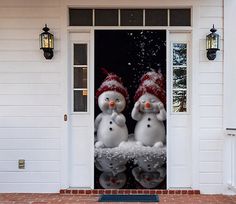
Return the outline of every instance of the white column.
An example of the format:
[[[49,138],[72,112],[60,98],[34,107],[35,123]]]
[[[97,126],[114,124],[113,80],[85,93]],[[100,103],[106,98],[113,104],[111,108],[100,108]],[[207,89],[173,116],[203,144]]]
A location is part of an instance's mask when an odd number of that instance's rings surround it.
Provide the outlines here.
[[[235,183],[236,173],[235,169],[236,161],[235,162],[236,154],[236,110],[236,96],[235,92],[236,82],[236,67],[235,52],[234,50],[236,46],[236,26],[234,26],[234,21],[236,18],[236,14],[235,10],[236,6],[236,0],[224,0],[224,127],[226,131],[225,138],[224,164],[224,175],[225,193],[227,194],[232,193],[236,193],[236,187]]]

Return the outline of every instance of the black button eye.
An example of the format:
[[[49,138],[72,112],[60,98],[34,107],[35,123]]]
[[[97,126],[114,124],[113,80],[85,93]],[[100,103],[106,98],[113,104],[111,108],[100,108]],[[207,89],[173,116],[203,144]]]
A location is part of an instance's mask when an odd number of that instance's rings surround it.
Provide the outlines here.
[[[109,101],[109,98],[106,98],[105,101]]]
[[[148,124],[147,126],[149,129],[150,125],[150,124]]]
[[[117,102],[120,102],[120,100],[118,99],[114,100]]]
[[[112,124],[112,121],[110,121],[110,124]]]
[[[151,121],[151,118],[148,118],[148,121]]]
[[[112,131],[112,128],[109,128],[110,131]]]

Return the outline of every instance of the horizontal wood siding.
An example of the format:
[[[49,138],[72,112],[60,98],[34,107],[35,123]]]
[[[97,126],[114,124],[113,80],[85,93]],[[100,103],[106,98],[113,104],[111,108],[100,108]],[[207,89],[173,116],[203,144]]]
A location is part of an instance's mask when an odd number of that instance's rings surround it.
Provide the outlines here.
[[[224,144],[223,135],[223,73],[223,54],[224,50],[223,43],[224,42],[223,35],[223,1],[209,1],[201,0],[199,7],[200,11],[199,14],[200,16],[198,25],[199,33],[199,63],[198,76],[199,110],[198,116],[199,126],[198,130],[199,142],[199,186],[203,193],[222,193],[223,173],[223,148]],[[215,60],[213,61],[209,61],[206,56],[206,48],[205,41],[206,35],[211,31],[209,31],[214,23],[221,38],[220,45],[220,49]]]
[[[0,67],[0,192],[58,192],[60,188],[61,144],[61,132],[63,115],[62,112],[62,93],[60,43],[61,39],[60,0],[52,0],[48,1],[44,0],[37,1],[25,0],[0,0]],[[39,49],[39,36],[46,22],[55,36],[55,47],[54,58],[48,61],[44,59],[42,50]],[[18,159],[25,159],[25,169],[18,169]]]
[[[62,144],[63,108],[66,104],[66,99],[63,92],[66,86],[64,75],[66,68],[66,63],[62,61],[68,45],[64,41],[65,48],[60,46],[61,42],[66,40],[65,32],[61,30],[62,23],[66,22],[66,16],[62,11],[61,5],[76,6],[80,3],[89,7],[94,7],[98,2],[94,0],[49,0],[34,1],[30,0],[0,0],[0,123],[0,192],[58,192],[61,187],[61,178],[62,164],[61,151],[65,148]],[[195,33],[193,41],[197,44],[193,57],[198,56],[198,60],[194,58],[193,75],[194,99],[193,104],[197,104],[192,114],[193,122],[192,126],[194,139],[197,143],[197,148],[192,144],[193,154],[197,155],[193,162],[196,162],[197,170],[193,168],[192,173],[197,175],[193,183],[203,193],[222,193],[223,173],[223,103],[224,89],[223,72],[224,50],[223,0],[177,0],[160,1],[155,0],[143,1],[122,0],[113,2],[104,0],[99,2],[100,8],[117,7],[117,8],[128,7],[152,8],[156,5],[166,8],[175,5],[179,7],[192,7],[198,9],[200,13],[192,15],[196,18],[193,27]],[[45,60],[43,53],[39,48],[38,37],[46,22],[55,36],[55,54],[53,60]],[[217,54],[216,60],[210,62],[206,56],[205,38],[214,22],[221,37],[221,49]],[[26,163],[25,170],[18,169],[18,159],[25,159]],[[176,131],[183,128],[181,121],[175,120]],[[84,171],[81,177],[88,172]],[[82,147],[77,151],[83,151]],[[183,117],[183,122],[187,119]]]

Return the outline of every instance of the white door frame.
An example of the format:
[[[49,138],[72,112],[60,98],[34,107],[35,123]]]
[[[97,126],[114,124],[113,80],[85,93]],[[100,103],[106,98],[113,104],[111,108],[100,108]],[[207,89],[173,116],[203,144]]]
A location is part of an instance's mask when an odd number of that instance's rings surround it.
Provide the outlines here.
[[[166,30],[166,76],[167,76],[166,80],[167,87],[166,85],[167,97],[167,113],[168,111],[170,113],[171,109],[170,110],[171,104],[171,90],[170,83],[169,79],[171,75],[170,70],[170,58],[171,60],[170,51],[171,47],[170,46],[170,33],[174,32],[179,33],[190,33],[191,36],[192,28],[187,27],[183,29],[170,27],[162,27],[134,26],[128,26],[126,27],[92,27],[88,29],[88,28],[83,29],[82,27],[81,29],[75,28],[71,28],[68,30],[68,34],[75,33],[89,33],[91,37],[90,38],[90,42],[91,44],[90,49],[93,49],[91,53],[90,60],[89,65],[90,63],[90,77],[89,75],[90,80],[93,79],[93,82],[91,83],[90,90],[94,93],[94,62],[94,40],[95,30]],[[168,114],[167,115],[167,131],[166,135],[167,139],[167,190],[171,187],[169,179],[170,179],[169,174],[169,165],[170,167],[169,158],[169,154],[170,150],[168,145],[169,135],[169,131],[168,131],[170,124],[170,114]],[[94,186],[94,182],[93,181],[91,187],[93,190]],[[91,166],[95,166],[93,162],[91,162]],[[91,146],[92,150],[93,149],[95,148]],[[94,177],[94,170],[93,173],[93,179]],[[71,92],[71,89],[67,91]],[[94,105],[94,101],[93,99],[93,103]],[[190,75],[192,74],[191,72]]]
[[[68,63],[70,58],[68,54],[69,34],[71,32],[92,32],[92,36],[94,33],[93,28],[89,27],[85,28],[68,26],[68,7],[91,8],[139,8],[183,8],[185,7],[192,8],[192,26],[190,27],[144,27],[147,29],[167,29],[167,41],[168,39],[168,33],[171,31],[188,32],[192,32],[192,42],[192,47],[195,48],[191,50],[192,60],[192,87],[191,92],[197,94],[192,96],[192,116],[193,114],[192,123],[194,124],[192,128],[192,139],[191,137],[192,149],[191,151],[192,155],[192,188],[199,189],[199,142],[198,133],[199,123],[198,119],[199,113],[199,104],[197,96],[198,90],[197,84],[198,80],[199,48],[199,27],[198,22],[200,14],[198,1],[192,0],[176,0],[178,1],[168,0],[164,1],[160,0],[153,1],[149,0],[145,1],[138,1],[134,3],[127,1],[114,2],[107,0],[105,0],[99,5],[96,0],[91,0],[87,1],[81,0],[61,0],[61,24],[60,39],[61,54],[62,77],[63,105],[62,113],[67,114],[69,110],[68,105]],[[62,125],[62,129],[63,133],[61,139],[61,174],[61,188],[65,189],[69,187],[69,182],[68,178],[69,172],[69,168],[68,159],[69,159],[68,122],[64,122]],[[109,29],[120,29],[116,27],[109,27]],[[131,27],[131,29],[139,29],[141,28]],[[167,66],[169,66],[169,62],[167,60]],[[99,28],[103,30],[108,28]],[[167,189],[168,188],[168,181],[167,184]]]

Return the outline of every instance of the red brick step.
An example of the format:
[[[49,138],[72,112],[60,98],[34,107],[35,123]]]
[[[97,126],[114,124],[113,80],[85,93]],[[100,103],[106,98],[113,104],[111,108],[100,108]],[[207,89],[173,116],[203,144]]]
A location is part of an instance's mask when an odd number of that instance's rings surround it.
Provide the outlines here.
[[[86,195],[90,194],[94,195],[103,194],[131,194],[129,195],[136,194],[151,194],[149,195],[158,194],[180,194],[200,194],[200,190],[162,190],[144,189],[98,189],[90,190],[72,189],[61,189],[60,192],[60,194],[73,195]]]

